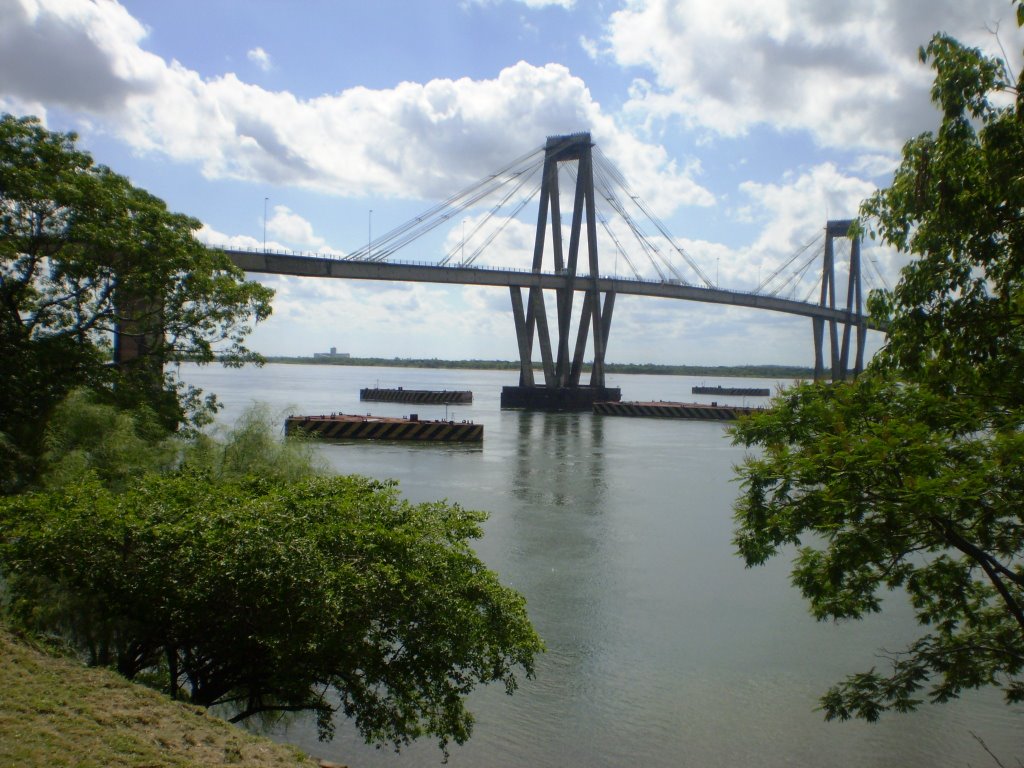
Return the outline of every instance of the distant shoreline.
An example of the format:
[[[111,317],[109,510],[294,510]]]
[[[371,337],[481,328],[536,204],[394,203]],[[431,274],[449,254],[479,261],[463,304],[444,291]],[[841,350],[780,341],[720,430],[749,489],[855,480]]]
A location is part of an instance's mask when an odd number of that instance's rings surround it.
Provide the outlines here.
[[[629,374],[706,376],[782,379],[813,379],[813,368],[796,366],[774,365],[707,366],[687,365],[639,364],[605,363],[606,373]],[[459,360],[345,357],[338,355],[333,357],[294,357],[264,356],[267,363],[307,365],[342,365],[346,366],[492,370],[519,370],[519,361],[491,360]],[[584,369],[589,370],[590,366],[585,364]]]

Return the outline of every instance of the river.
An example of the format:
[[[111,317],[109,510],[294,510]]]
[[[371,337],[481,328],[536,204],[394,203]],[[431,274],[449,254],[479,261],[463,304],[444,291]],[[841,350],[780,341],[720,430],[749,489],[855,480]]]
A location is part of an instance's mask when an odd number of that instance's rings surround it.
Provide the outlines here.
[[[494,686],[474,692],[469,703],[477,718],[472,739],[452,749],[449,765],[482,768],[645,766],[995,766],[972,732],[1008,765],[1024,758],[1023,707],[1007,707],[994,691],[973,692],[954,704],[926,705],[917,713],[884,717],[880,723],[827,723],[816,709],[819,695],[846,674],[884,665],[882,649],[897,650],[915,636],[915,625],[901,594],[888,597],[882,614],[860,622],[817,623],[788,580],[788,559],[776,559],[764,567],[746,569],[731,547],[731,506],[738,492],[732,468],[744,458],[721,424],[500,410],[500,387],[517,382],[517,372],[298,365],[276,365],[238,370],[182,365],[181,378],[219,396],[225,406],[220,419],[229,423],[252,402],[266,403],[275,414],[366,413],[474,420],[485,425],[482,447],[367,442],[319,445],[323,458],[335,471],[395,479],[411,501],[444,499],[491,513],[476,551],[506,582],[527,597],[529,615],[548,647],[531,679],[511,698]],[[318,743],[312,723],[300,718],[274,728],[273,738],[294,743],[313,755],[357,768],[437,766],[442,755],[433,742],[417,743],[399,753],[366,746],[345,721],[332,742]],[[711,401],[689,393],[694,384],[776,387],[778,381],[674,376],[610,375],[608,385],[621,387],[624,400]],[[472,406],[421,406],[359,402],[360,387],[472,390]]]

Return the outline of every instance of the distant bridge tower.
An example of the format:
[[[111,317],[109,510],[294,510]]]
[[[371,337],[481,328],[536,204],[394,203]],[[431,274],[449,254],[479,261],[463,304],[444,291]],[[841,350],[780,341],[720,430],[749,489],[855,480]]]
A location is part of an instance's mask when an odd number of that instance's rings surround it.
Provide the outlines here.
[[[813,334],[815,355],[814,376],[816,381],[825,378],[824,361],[824,333],[826,322],[828,323],[832,381],[839,381],[856,376],[863,371],[864,353],[867,325],[863,310],[860,241],[859,237],[852,237],[850,248],[849,278],[847,283],[846,318],[842,320],[833,319],[813,318]],[[827,222],[820,296],[820,306],[835,310],[836,306],[835,251],[834,246],[836,238],[849,237],[852,220],[832,220]],[[855,338],[855,358],[853,368],[849,366],[851,337]],[[840,324],[842,328],[842,334],[840,339]]]
[[[615,291],[605,291],[603,298],[598,288],[599,269],[591,137],[589,132],[548,137],[546,144],[532,268],[533,273],[541,273],[549,224],[555,273],[562,276],[562,285],[556,289],[557,348],[552,347],[543,291],[539,284],[531,286],[525,304],[520,286],[511,286],[510,291],[520,357],[520,386],[502,388],[501,407],[525,407],[556,410],[589,410],[595,400],[620,400],[620,390],[605,387],[604,361],[615,298]],[[563,247],[558,166],[562,163],[576,163],[576,181],[567,255]],[[570,336],[575,292],[580,281],[588,281],[592,284],[585,288],[573,353],[570,358]],[[593,337],[593,362],[589,385],[580,385],[585,350],[590,333]],[[584,221],[590,276],[577,277],[577,269]],[[535,336],[539,343],[544,377],[544,385],[535,384],[532,358]]]

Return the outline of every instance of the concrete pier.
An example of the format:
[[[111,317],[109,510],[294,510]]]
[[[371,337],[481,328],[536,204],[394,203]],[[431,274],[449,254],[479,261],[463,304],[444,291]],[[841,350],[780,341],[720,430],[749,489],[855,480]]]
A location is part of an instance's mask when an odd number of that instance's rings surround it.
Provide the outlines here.
[[[598,386],[556,387],[534,386],[506,386],[501,389],[501,408],[520,408],[550,411],[590,411],[596,402],[601,401],[617,402],[621,397],[621,389]]]

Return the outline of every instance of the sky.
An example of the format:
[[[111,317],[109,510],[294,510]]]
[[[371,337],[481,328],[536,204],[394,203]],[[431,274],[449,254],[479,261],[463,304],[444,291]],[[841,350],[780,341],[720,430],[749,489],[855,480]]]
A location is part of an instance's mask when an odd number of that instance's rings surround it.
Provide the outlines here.
[[[0,112],[38,116],[51,130],[74,131],[93,157],[202,223],[198,236],[211,245],[347,254],[543,144],[547,136],[586,131],[692,260],[723,289],[751,290],[820,234],[827,220],[856,217],[859,202],[890,181],[904,140],[937,126],[939,116],[928,100],[932,73],[917,52],[939,30],[1018,65],[1023,41],[1009,0],[378,0],[173,0],[0,0]],[[249,346],[267,355],[308,355],[335,347],[354,356],[516,360],[519,356],[507,289],[253,276],[276,290],[273,316],[252,334]],[[811,320],[768,312],[622,295],[617,301],[606,356],[611,363],[813,365]],[[464,238],[491,206],[489,202],[461,214],[396,254],[395,259],[431,262],[476,245]],[[530,268],[537,212],[535,201],[481,255],[477,264]],[[865,241],[866,287],[894,284],[904,257]],[[599,239],[602,273],[627,274],[624,260],[603,233]],[[809,271],[779,294],[801,299],[814,290]],[[624,242],[645,277],[654,268]],[[870,351],[883,341],[871,332]]]

